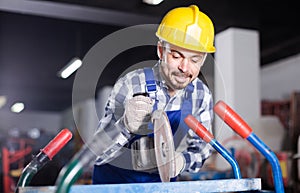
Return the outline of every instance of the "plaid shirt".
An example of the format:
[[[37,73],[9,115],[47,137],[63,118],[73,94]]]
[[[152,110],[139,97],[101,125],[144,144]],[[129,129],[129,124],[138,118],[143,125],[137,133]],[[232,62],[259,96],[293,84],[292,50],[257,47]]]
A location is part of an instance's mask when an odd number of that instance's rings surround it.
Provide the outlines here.
[[[134,93],[145,93],[145,87],[146,83],[145,76],[143,69],[139,69],[128,73],[117,81],[109,97],[105,110],[105,116],[100,120],[99,128],[104,128],[111,120],[118,121],[122,119],[124,112],[125,103],[128,99],[132,98]],[[180,146],[176,151],[182,152],[186,160],[184,171],[191,172],[198,172],[204,162],[211,154],[211,146],[201,139],[190,129],[189,130]],[[194,90],[192,94],[192,115],[206,127],[211,133],[211,127],[213,116],[212,108],[213,106],[212,96],[208,88],[201,80],[197,78],[192,83],[194,86]],[[185,92],[184,89],[179,91],[172,97],[168,96],[167,88],[159,73],[159,64],[156,64],[153,69],[157,85],[157,91],[156,95],[158,103],[157,105],[157,109],[162,109],[165,111],[173,111],[181,109],[181,102]],[[124,125],[124,133],[128,133]],[[126,144],[129,141],[125,141]]]

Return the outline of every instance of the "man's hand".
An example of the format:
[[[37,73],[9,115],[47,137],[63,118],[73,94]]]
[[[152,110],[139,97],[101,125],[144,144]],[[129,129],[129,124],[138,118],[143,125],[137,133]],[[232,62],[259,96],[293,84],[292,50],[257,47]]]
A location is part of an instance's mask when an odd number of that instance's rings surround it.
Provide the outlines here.
[[[128,130],[132,133],[141,135],[145,135],[150,133],[154,131],[148,129],[148,123],[149,123],[151,119],[151,115],[153,108],[153,102],[151,98],[140,95],[138,95],[127,101],[125,105],[124,119],[124,123]]]
[[[175,152],[175,175],[174,173],[169,176],[172,178],[178,176],[182,171],[184,169],[185,165],[185,159],[182,153],[179,152]]]

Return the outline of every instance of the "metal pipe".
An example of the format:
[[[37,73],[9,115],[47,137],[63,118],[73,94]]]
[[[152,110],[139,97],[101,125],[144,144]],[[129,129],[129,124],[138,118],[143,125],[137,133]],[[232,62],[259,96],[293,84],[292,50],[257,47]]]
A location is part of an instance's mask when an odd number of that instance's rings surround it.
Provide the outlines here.
[[[284,193],[283,179],[279,162],[275,154],[252,132],[252,130],[248,124],[235,112],[226,104],[222,101],[218,101],[214,107],[214,110],[219,117],[227,124],[237,133],[242,137],[247,140],[257,149],[263,154],[270,163],[271,164],[274,182],[276,193]]]
[[[285,191],[284,190],[282,175],[280,165],[278,160],[274,152],[271,151],[257,136],[253,133],[251,133],[247,138],[247,140],[255,146],[266,158],[270,163],[272,168],[272,172],[274,180],[274,184],[276,191],[276,192],[280,193]]]
[[[18,187],[24,187],[28,185],[31,181],[33,177],[43,166],[47,164],[50,160],[48,156],[42,152],[41,152],[35,157],[34,157],[32,161],[23,169],[22,174],[19,179],[17,185],[16,192],[18,192]]]
[[[240,179],[242,178],[239,166],[238,167],[238,163],[234,157],[235,156],[233,156],[219,143],[214,139],[209,143],[229,162],[233,170],[234,178],[236,179]]]
[[[216,150],[229,162],[232,167],[235,179],[241,179],[241,173],[237,162],[235,158],[219,143],[217,141],[211,133],[194,117],[192,115],[188,115],[184,120],[187,125],[200,137],[205,141],[208,143]]]
[[[64,129],[53,139],[42,149],[38,155],[34,157],[32,161],[24,168],[20,177],[17,184],[17,188],[16,188],[15,192],[18,192],[18,187],[24,187],[28,185],[31,181],[33,176],[53,158],[65,145],[72,137],[72,133],[67,129]]]

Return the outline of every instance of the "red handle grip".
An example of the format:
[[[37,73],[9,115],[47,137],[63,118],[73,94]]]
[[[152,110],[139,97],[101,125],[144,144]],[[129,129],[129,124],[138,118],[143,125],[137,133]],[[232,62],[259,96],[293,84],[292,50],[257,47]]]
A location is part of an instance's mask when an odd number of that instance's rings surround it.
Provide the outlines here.
[[[60,133],[56,135],[56,137],[49,142],[41,151],[46,154],[49,158],[51,160],[65,145],[72,137],[72,133],[67,129],[63,129]]]
[[[235,112],[226,104],[222,101],[218,101],[214,107],[214,110],[219,117],[227,124],[237,133],[241,136],[241,137],[246,138],[252,133],[252,130],[248,124]]]
[[[206,142],[209,143],[214,137],[200,122],[194,117],[192,115],[188,115],[184,120],[187,125],[200,137]]]

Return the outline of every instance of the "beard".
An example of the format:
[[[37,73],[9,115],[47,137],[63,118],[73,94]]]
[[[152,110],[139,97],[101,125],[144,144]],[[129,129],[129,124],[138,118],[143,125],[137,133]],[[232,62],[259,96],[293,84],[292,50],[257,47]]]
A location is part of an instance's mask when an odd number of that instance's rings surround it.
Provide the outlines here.
[[[190,82],[192,77],[192,76],[186,73],[176,72],[172,72],[171,74],[170,81],[172,85],[172,87],[178,90],[185,88]]]
[[[160,73],[165,82],[169,89],[174,90],[172,91],[180,90],[184,89],[189,83],[193,81],[193,75],[187,72],[185,72],[185,73],[177,69],[175,69],[169,68],[167,63],[163,61],[160,60]]]
[[[166,74],[163,69],[163,74],[162,72],[165,81],[168,87],[172,89],[173,90],[181,90],[185,88],[192,80],[192,75],[188,73],[183,73],[179,71],[176,71],[170,72],[167,74]]]

